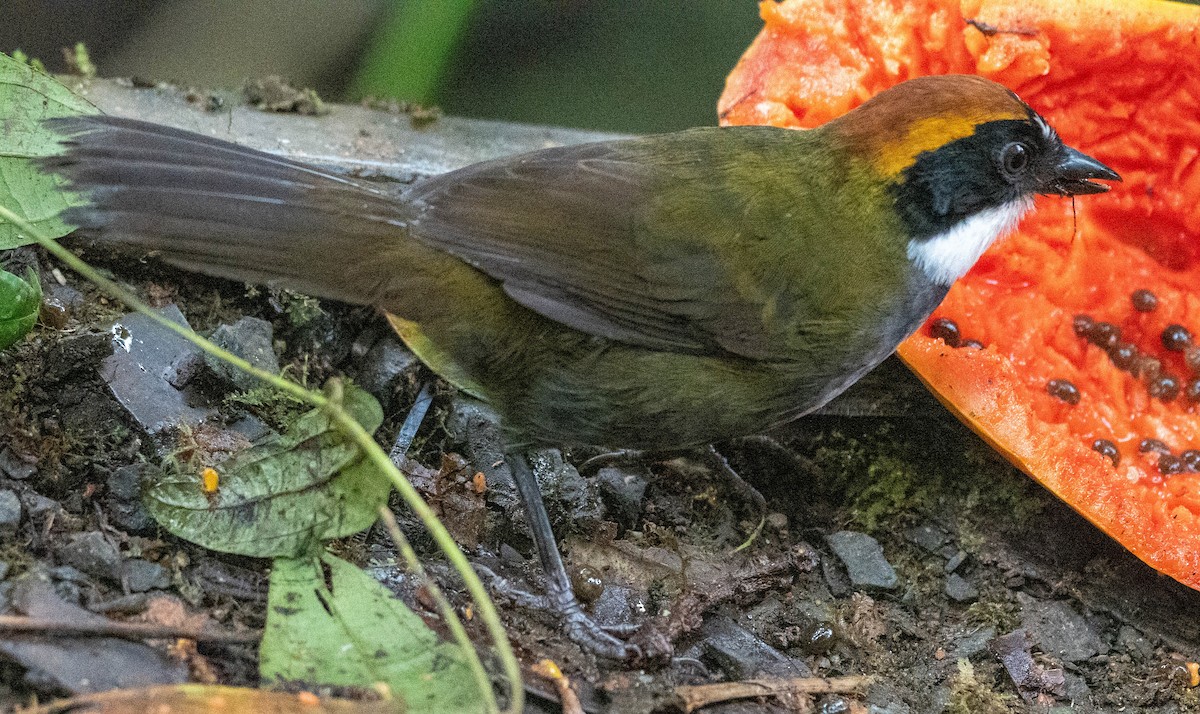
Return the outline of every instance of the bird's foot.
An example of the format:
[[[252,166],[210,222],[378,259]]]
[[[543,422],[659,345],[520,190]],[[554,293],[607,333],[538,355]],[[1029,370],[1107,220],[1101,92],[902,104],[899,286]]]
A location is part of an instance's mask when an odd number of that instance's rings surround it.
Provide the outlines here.
[[[641,648],[616,636],[613,628],[602,626],[582,610],[581,605],[571,592],[547,593],[553,609],[563,618],[563,627],[566,634],[572,641],[600,656],[616,660],[625,660],[637,658],[642,655]],[[614,629],[621,630],[626,637],[638,629],[634,626],[627,624]]]
[[[632,659],[641,656],[641,648],[623,640],[639,630],[638,626],[631,623],[612,625],[601,625],[586,613],[572,592],[549,587],[545,594],[532,593],[517,586],[510,580],[499,575],[485,566],[476,563],[474,569],[489,580],[489,584],[494,593],[525,609],[551,613],[560,621],[567,637],[581,647],[599,656],[617,660]]]

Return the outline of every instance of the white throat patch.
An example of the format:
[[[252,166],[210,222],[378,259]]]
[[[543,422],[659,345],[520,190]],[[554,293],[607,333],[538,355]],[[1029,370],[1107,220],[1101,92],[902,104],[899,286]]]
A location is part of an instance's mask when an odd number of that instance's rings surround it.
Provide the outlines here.
[[[980,257],[993,242],[1011,230],[1022,216],[1033,204],[1032,197],[1024,197],[1006,204],[979,212],[961,221],[947,230],[928,239],[910,241],[907,248],[908,258],[933,282],[947,287],[967,273]]]

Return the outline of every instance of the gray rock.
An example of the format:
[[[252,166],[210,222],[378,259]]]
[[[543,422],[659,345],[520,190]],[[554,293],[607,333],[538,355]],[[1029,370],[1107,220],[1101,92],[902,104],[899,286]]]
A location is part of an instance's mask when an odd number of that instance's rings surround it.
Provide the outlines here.
[[[81,370],[100,365],[104,359],[112,355],[114,350],[113,335],[108,332],[96,331],[65,335],[54,343],[47,352],[43,362],[43,379],[52,384],[68,381],[77,376]]]
[[[930,553],[937,553],[948,539],[948,534],[942,529],[931,524],[924,524],[908,529],[904,534],[906,539]]]
[[[1083,677],[1077,674],[1069,672],[1064,672],[1064,695],[1070,702],[1072,706],[1067,708],[1067,711],[1072,712],[1078,711],[1078,708],[1085,707],[1089,705],[1091,698],[1091,691]]]
[[[357,384],[377,398],[385,410],[391,406],[397,386],[418,370],[421,364],[418,358],[394,337],[388,335],[378,340],[363,357],[355,380]]]
[[[996,628],[988,627],[967,634],[957,639],[952,652],[954,659],[968,659],[986,650],[988,645],[997,635]]]
[[[705,622],[700,631],[704,656],[712,665],[721,670],[733,681],[749,679],[756,676],[801,677],[810,676],[811,672],[803,662],[786,656],[726,616],[717,614]]]
[[[20,523],[23,511],[22,504],[17,494],[11,490],[0,490],[0,536],[10,536],[15,533]]]
[[[603,625],[623,625],[633,621],[635,610],[644,610],[646,604],[633,601],[638,595],[630,588],[614,584],[608,584],[602,591],[600,595],[591,606],[592,616],[597,623]]]
[[[0,581],[3,581],[8,575],[10,571],[11,567],[10,563],[7,561],[0,561]],[[1,607],[0,611],[2,611]]]
[[[1064,673],[1061,668],[1048,668],[1036,661],[1030,652],[1033,642],[1031,635],[1022,627],[1012,632],[996,638],[989,643],[989,648],[1001,663],[1024,699],[1031,701],[1044,693],[1060,695],[1065,691]]]
[[[945,585],[945,592],[948,597],[956,602],[964,603],[976,600],[979,596],[979,591],[975,586],[956,573],[951,573],[947,578]]]
[[[170,572],[162,566],[142,559],[134,558],[125,561],[122,567],[122,581],[128,588],[130,592],[137,593],[145,592],[154,589],[165,589],[170,586]]]
[[[601,519],[600,501],[594,493],[588,480],[582,477],[574,466],[565,462],[560,451],[556,449],[543,449],[528,454],[527,458],[536,478],[552,522],[560,527],[574,528],[591,523],[598,523]]]
[[[174,374],[173,367],[188,355],[198,353],[198,349],[170,330],[137,313],[129,313],[112,325],[113,353],[102,362],[100,373],[115,397],[147,434],[157,438],[168,430],[185,424],[194,425],[212,416],[213,410],[191,406],[186,394],[171,385],[167,378]],[[186,319],[174,304],[157,310],[161,315],[174,322],[187,326]]]
[[[201,353],[189,352],[180,355],[164,373],[164,377],[169,384],[178,389],[183,389],[191,383],[192,379],[202,373],[206,365],[204,357]]]
[[[638,468],[604,467],[597,472],[596,481],[597,489],[601,499],[605,505],[608,517],[626,528],[634,528],[641,513],[642,505],[648,483],[647,473],[645,469]]]
[[[1141,632],[1135,628],[1128,625],[1122,625],[1119,630],[1116,641],[1116,646],[1127,651],[1138,660],[1149,661],[1154,655],[1154,644]]]
[[[911,708],[902,701],[903,691],[892,683],[884,682],[881,678],[867,688],[865,702],[868,714],[911,714]],[[938,707],[928,711],[942,711]]]
[[[52,512],[58,512],[62,510],[61,504],[56,501],[35,492],[32,491],[21,494],[21,500],[26,512],[29,517],[37,519],[42,517]]]
[[[155,477],[161,475],[161,471],[155,466],[145,463],[138,463],[116,469],[110,473],[107,480],[106,503],[110,521],[114,525],[128,532],[136,534],[145,534],[154,528],[154,521],[145,508],[142,501],[142,484]]]
[[[845,566],[851,582],[855,587],[861,588],[890,590],[898,587],[898,579],[893,568],[884,556],[882,547],[876,540],[867,534],[851,531],[840,531],[828,535],[826,539],[830,547]]]
[[[264,422],[260,419],[252,415],[247,415],[232,424],[228,427],[230,431],[240,434],[253,443],[265,438],[275,432]]]
[[[1096,633],[1083,617],[1064,601],[1045,601],[1039,600],[1019,592],[1016,597],[1021,608],[1022,627],[1029,632],[1033,640],[1048,654],[1070,662],[1078,662],[1108,651],[1108,646]]]
[[[231,325],[223,324],[217,327],[209,337],[212,342],[246,361],[258,369],[275,374],[279,373],[279,363],[273,347],[273,328],[270,322],[254,317],[244,317]],[[211,355],[204,354],[205,364],[220,377],[242,390],[251,389],[259,385],[259,379]]]
[[[0,472],[10,478],[17,480],[24,480],[29,478],[37,473],[36,465],[23,459],[9,448],[6,447],[0,451]]]
[[[121,579],[122,560],[117,547],[100,531],[89,531],[70,535],[66,542],[55,548],[55,554],[61,564],[68,565],[88,575],[119,583]]]
[[[106,637],[78,638],[6,638],[0,639],[0,654],[31,672],[51,690],[80,694],[127,688],[146,687],[159,684],[178,684],[188,680],[188,664],[144,644]],[[13,605],[19,611],[33,618],[75,623],[105,623],[107,618],[89,612],[61,598],[57,589],[40,577],[26,576],[14,588]]]
[[[962,550],[957,550],[948,560],[944,568],[944,572],[948,574],[953,573],[964,563],[969,554]]]

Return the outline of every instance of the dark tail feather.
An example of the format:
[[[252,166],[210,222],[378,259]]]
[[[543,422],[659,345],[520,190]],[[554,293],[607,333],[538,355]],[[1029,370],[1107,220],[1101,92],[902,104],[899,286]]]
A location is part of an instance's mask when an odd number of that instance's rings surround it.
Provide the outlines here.
[[[275,283],[314,295],[363,304],[379,304],[387,290],[396,262],[386,258],[406,240],[407,210],[403,201],[349,179],[328,174],[302,164],[206,136],[136,120],[101,116],[50,119],[50,127],[64,136],[64,153],[41,161],[45,170],[64,176],[89,202],[65,210],[62,219],[99,239],[158,253],[166,262],[211,275],[250,282]]]

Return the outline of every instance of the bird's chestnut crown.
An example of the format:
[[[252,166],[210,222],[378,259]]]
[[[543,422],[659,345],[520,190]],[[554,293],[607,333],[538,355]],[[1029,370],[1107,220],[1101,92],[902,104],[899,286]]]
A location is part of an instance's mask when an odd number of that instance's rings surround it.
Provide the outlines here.
[[[1107,191],[1108,187],[1088,179],[1119,180],[1118,175],[1103,164],[1066,145],[1044,119],[1007,88],[981,77],[964,74],[916,78],[886,91],[828,125],[831,134],[857,155],[866,157],[873,169],[886,181],[895,198],[895,206],[912,239],[932,238],[946,234],[973,217],[1003,209],[1019,217],[1034,194],[1074,195]]]

